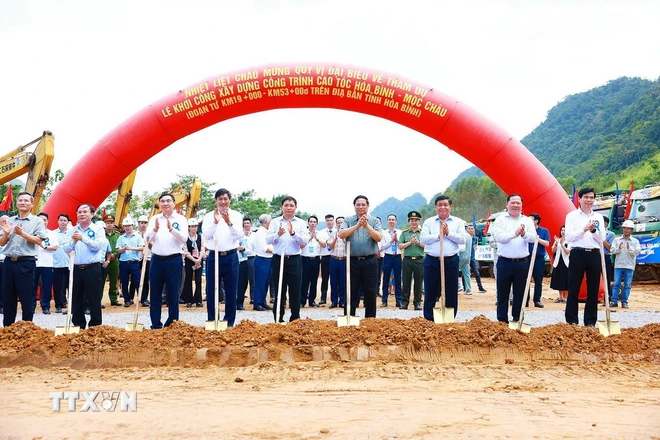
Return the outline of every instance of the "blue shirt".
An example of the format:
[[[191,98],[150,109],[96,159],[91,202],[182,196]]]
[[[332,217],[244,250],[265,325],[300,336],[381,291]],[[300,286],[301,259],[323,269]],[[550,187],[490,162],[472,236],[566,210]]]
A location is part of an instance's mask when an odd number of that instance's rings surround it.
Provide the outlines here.
[[[548,229],[539,226],[536,230],[538,238],[550,242],[550,235]],[[545,258],[546,254],[546,247],[539,244],[537,248],[536,258]],[[533,243],[529,243],[529,251],[530,257],[533,250]]]
[[[125,245],[136,248],[144,246],[144,241],[142,237],[134,232],[130,237],[123,233],[118,239],[116,248],[119,249],[124,248]],[[140,251],[127,250],[119,254],[119,262],[136,261],[140,261]]]
[[[71,240],[69,234],[68,236],[68,231],[62,231],[58,228],[55,232],[56,233],[59,245],[57,249],[53,255],[53,268],[68,268],[70,263],[68,255],[64,250],[64,245],[68,243]]]
[[[105,260],[105,253],[109,246],[108,240],[105,237],[105,229],[99,225],[90,224],[87,228],[83,229],[80,225],[77,225],[68,232],[67,235],[69,241],[62,247],[67,254],[73,250],[75,251],[74,264],[81,265],[102,262]],[[81,231],[83,238],[75,244],[71,237],[77,231]]]
[[[606,235],[605,239],[607,243],[609,243],[611,246],[615,238],[615,233],[609,230],[605,230]],[[611,255],[611,254],[610,250],[605,247],[603,247],[605,256],[606,255]]]

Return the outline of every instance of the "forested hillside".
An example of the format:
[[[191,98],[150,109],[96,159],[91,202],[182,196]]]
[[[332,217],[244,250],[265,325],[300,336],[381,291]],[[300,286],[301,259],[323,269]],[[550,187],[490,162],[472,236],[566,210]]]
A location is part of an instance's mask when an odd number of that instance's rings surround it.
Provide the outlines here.
[[[565,188],[570,190],[572,184],[593,186],[599,191],[611,190],[617,181],[626,188],[632,177],[641,184],[660,180],[660,164],[657,159],[660,151],[660,79],[653,81],[623,77],[588,91],[568,96],[549,111],[546,120],[520,141],[561,181]],[[452,183],[452,189],[463,177],[475,175],[474,167],[460,174]],[[484,176],[480,171],[477,176]]]

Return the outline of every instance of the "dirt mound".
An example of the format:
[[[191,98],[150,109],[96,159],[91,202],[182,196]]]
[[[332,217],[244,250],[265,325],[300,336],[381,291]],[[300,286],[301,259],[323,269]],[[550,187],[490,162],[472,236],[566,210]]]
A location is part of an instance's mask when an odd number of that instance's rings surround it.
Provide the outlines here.
[[[42,366],[80,359],[104,359],[90,365],[98,366],[114,358],[119,365],[127,359],[140,358],[146,360],[145,353],[159,354],[158,364],[171,362],[172,353],[191,353],[203,350],[220,359],[222,351],[240,353],[242,360],[248,359],[247,350],[256,349],[270,350],[269,360],[276,354],[292,349],[300,353],[312,353],[301,349],[312,347],[344,351],[362,347],[372,351],[386,347],[405,347],[410,351],[424,351],[428,352],[454,350],[487,352],[491,350],[507,350],[517,353],[553,352],[566,356],[574,354],[595,356],[596,360],[643,360],[653,362],[660,360],[660,324],[652,324],[639,328],[623,329],[622,334],[604,338],[596,329],[560,324],[532,329],[531,334],[521,334],[511,330],[504,324],[479,316],[468,322],[445,325],[437,325],[421,318],[408,320],[376,319],[363,319],[359,327],[339,327],[332,321],[299,320],[284,326],[275,324],[261,325],[246,320],[224,332],[212,332],[180,322],[159,331],[127,332],[114,327],[98,326],[82,331],[78,334],[55,337],[53,332],[38,327],[30,322],[20,322],[0,330],[0,365],[35,364],[35,359],[51,359]],[[311,360],[311,356],[298,358],[294,360]]]

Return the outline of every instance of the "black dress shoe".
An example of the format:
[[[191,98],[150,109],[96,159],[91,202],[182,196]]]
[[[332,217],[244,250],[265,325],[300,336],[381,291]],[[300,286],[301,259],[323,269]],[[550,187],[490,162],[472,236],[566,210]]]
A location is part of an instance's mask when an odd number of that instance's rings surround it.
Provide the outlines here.
[[[133,303],[129,300],[125,300],[124,305],[124,307],[131,307],[129,306]]]
[[[313,308],[317,308],[320,306],[317,304],[318,303],[312,302],[308,305],[311,305],[309,306]]]
[[[395,304],[396,308],[401,308],[401,304],[402,303],[398,302]]]
[[[109,305],[114,306],[122,306],[120,305],[122,304],[117,301],[111,301],[111,304]]]
[[[487,291],[485,288],[481,287],[479,289],[480,294],[481,293],[486,293]]]
[[[101,309],[105,309],[106,307],[103,303],[101,306]]]
[[[266,310],[271,311],[274,309],[268,305],[265,305],[261,306],[261,307]]]
[[[236,310],[241,310],[241,311],[245,310],[244,307],[245,306],[240,305],[236,307]]]
[[[61,307],[57,307],[56,309],[56,313],[60,314],[62,313],[62,309]]]
[[[336,308],[339,306],[335,303],[331,303],[329,307],[331,309]]]
[[[196,302],[196,307],[199,308],[203,307],[203,303],[202,302],[198,302],[197,304]]]
[[[416,305],[415,307],[414,305],[414,310],[417,311],[421,311],[422,309],[422,307],[418,305]]]
[[[48,309],[43,309],[42,312],[44,315],[48,315],[50,314],[50,310]]]
[[[266,311],[266,309],[261,306],[257,305],[258,306],[254,306],[253,310],[258,311]]]
[[[326,305],[327,304],[325,300],[321,300],[318,304],[319,306],[324,305]]]
[[[142,300],[141,305],[146,307],[149,306],[150,306],[150,302],[147,300],[144,301],[143,302]]]
[[[534,305],[534,307],[539,308],[544,308],[544,305],[540,302],[535,302]]]
[[[186,306],[186,308],[192,308],[192,303],[187,303]]]

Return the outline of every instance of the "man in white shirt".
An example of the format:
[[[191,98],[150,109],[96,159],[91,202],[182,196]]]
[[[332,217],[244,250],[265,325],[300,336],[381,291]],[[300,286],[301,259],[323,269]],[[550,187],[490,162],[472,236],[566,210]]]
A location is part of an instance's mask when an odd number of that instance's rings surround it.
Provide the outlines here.
[[[57,237],[58,247],[53,256],[53,287],[56,313],[62,313],[67,306],[67,294],[69,282],[69,276],[72,276],[69,272],[69,257],[64,251],[63,247],[69,240],[68,234],[70,219],[67,213],[61,213],[58,217],[58,228],[54,231]]]
[[[255,284],[253,306],[254,310],[260,311],[273,310],[267,303],[266,297],[271,277],[271,267],[273,252],[273,246],[266,243],[266,237],[271,221],[271,216],[267,214],[262,214],[259,218],[259,229],[251,235],[252,241],[252,247],[255,253],[254,265],[255,271]]]
[[[465,221],[457,217],[451,216],[452,201],[447,195],[441,195],[435,198],[434,204],[437,215],[426,220],[423,225],[420,241],[424,246],[425,257],[424,262],[424,295],[423,314],[425,319],[433,322],[433,310],[441,295],[446,295],[446,306],[454,309],[454,316],[457,312],[458,303],[459,246],[466,243],[465,232]],[[440,275],[440,258],[441,252],[440,248],[441,226],[442,228],[445,274],[445,292],[441,292],[442,281]]]
[[[40,247],[37,247],[37,259],[35,273],[33,304],[36,309],[36,302],[37,290],[40,278],[42,283],[41,290],[41,305],[43,314],[50,314],[50,309],[51,295],[53,284],[53,270],[54,260],[53,254],[58,248],[58,241],[56,231],[46,230],[47,237],[42,242]],[[44,223],[47,227],[48,221],[48,214],[44,212],[40,212],[38,216]]]
[[[508,303],[509,293],[513,285],[513,294],[512,315],[514,322],[519,320],[529,266],[529,243],[534,243],[537,236],[533,220],[522,214],[523,202],[521,195],[513,193],[507,197],[506,212],[498,217],[496,222],[491,225],[491,233],[497,244],[497,275],[496,279],[497,295],[497,321],[508,323]]]
[[[151,266],[149,275],[151,296],[150,305],[151,329],[159,329],[163,327],[161,320],[162,301],[161,296],[165,286],[167,290],[168,317],[165,323],[166,327],[179,318],[179,290],[181,283],[183,268],[182,262],[183,246],[187,239],[187,219],[174,211],[175,204],[174,197],[171,193],[163,193],[159,198],[159,203],[162,213],[152,217],[147,227],[145,242],[152,243],[152,253]]]
[[[318,224],[318,219],[314,214],[308,218],[309,241],[302,249],[302,277],[301,300],[301,307],[304,307],[306,303],[311,307],[319,307],[315,300],[317,291],[320,262],[321,249],[326,247],[326,243],[318,236],[316,228]]]
[[[282,199],[281,204],[283,215],[272,220],[266,238],[266,242],[273,245],[272,274],[276,287],[279,282],[279,276],[280,264],[284,264],[281,298],[280,304],[276,301],[273,313],[277,322],[284,322],[285,304],[285,296],[288,290],[291,313],[290,322],[300,318],[300,295],[302,280],[301,246],[307,244],[310,238],[306,223],[301,219],[295,216],[297,205],[296,199],[291,196],[287,196]],[[276,299],[279,292],[276,292]]]
[[[399,239],[401,235],[401,230],[397,228],[397,216],[394,214],[389,214],[387,218],[388,229],[384,229],[382,233],[382,240],[379,244],[379,250],[384,253],[382,269],[382,307],[387,307],[390,281],[390,276],[393,271],[394,277],[394,289],[396,306],[400,308],[401,302],[401,284],[402,262],[402,253],[399,247]]]
[[[578,295],[581,287],[582,281],[586,273],[587,297],[584,312],[584,326],[596,327],[597,317],[598,293],[601,276],[601,267],[600,244],[605,238],[604,220],[602,215],[592,210],[596,191],[592,188],[583,188],[578,193],[580,207],[568,213],[565,220],[565,237],[571,247],[569,273],[569,287],[565,313],[566,322],[575,325],[579,324],[578,313]]]
[[[238,280],[237,303],[237,310],[244,310],[244,306],[245,294],[249,286],[250,303],[253,303],[254,285],[254,252],[251,247],[252,223],[251,219],[244,217],[242,220],[243,234],[239,241],[238,251],[239,257],[239,271]]]
[[[243,224],[243,216],[237,211],[230,209],[231,194],[226,188],[220,188],[215,192],[216,209],[206,214],[203,223],[203,237],[210,247],[207,259],[206,274],[206,288],[208,320],[214,320],[216,303],[215,292],[215,271],[216,245],[218,253],[218,282],[224,283],[225,293],[225,314],[223,320],[227,321],[229,328],[234,326],[236,315],[236,306],[238,286],[239,264],[238,251],[239,241],[243,236],[242,228]]]
[[[337,232],[334,228],[335,220],[334,215],[328,213],[325,217],[326,228],[317,232],[319,239],[327,245],[321,249],[321,296],[319,306],[327,304],[327,298],[328,288],[332,289],[331,283],[329,285],[331,252],[328,241],[333,232]]]

